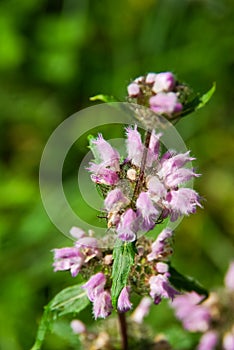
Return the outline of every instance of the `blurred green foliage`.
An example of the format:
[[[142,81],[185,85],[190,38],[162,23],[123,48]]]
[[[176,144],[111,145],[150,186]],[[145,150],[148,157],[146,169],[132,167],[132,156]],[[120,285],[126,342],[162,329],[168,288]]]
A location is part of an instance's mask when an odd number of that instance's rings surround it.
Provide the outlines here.
[[[195,91],[205,92],[216,80],[217,92],[207,107],[179,123],[178,129],[197,160],[195,164],[203,176],[196,181],[195,188],[205,197],[204,210],[199,210],[196,215],[184,220],[177,230],[174,264],[179,270],[196,278],[209,288],[221,283],[229,260],[234,257],[234,229],[233,165],[234,149],[233,137],[234,55],[234,3],[230,0],[121,0],[117,1],[99,0],[95,1],[81,0],[20,0],[9,0],[0,3],[0,127],[1,162],[0,203],[1,212],[0,227],[1,251],[0,259],[1,277],[0,300],[0,348],[6,350],[21,350],[31,348],[43,307],[59,290],[74,283],[68,273],[53,274],[51,249],[72,243],[50,223],[41,203],[38,182],[38,173],[40,158],[47,139],[60,122],[74,112],[91,104],[88,98],[98,93],[113,94],[121,100],[125,100],[126,86],[131,79],[150,71],[172,70],[179,78],[191,84]],[[169,322],[174,322],[170,311],[164,305],[152,309],[147,321],[153,326],[155,332],[162,329]],[[48,336],[44,350],[73,348],[66,337],[62,340],[56,336]],[[77,168],[75,163],[67,169],[65,181],[69,184]],[[82,314],[82,318],[91,321],[87,311]],[[79,160],[79,148],[72,157]],[[61,333],[59,325],[56,333]]]

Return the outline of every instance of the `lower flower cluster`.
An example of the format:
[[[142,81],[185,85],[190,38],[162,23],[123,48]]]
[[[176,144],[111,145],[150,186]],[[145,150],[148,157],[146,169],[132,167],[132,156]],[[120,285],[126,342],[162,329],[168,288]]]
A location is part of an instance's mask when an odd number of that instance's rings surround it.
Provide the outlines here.
[[[110,315],[113,309],[111,298],[111,272],[113,259],[109,249],[105,250],[98,247],[98,241],[94,237],[87,235],[80,229],[73,227],[71,233],[77,237],[73,247],[54,249],[54,262],[53,266],[55,271],[69,270],[74,278],[79,272],[88,280],[83,286],[89,299],[93,304],[93,314],[95,319],[100,318],[105,318]],[[172,244],[173,232],[169,229],[164,229],[158,236],[154,243],[153,241],[142,237],[138,242],[136,246],[138,253],[135,257],[135,262],[129,275],[128,282],[122,289],[118,297],[117,308],[118,312],[127,312],[133,307],[130,299],[131,292],[135,292],[141,295],[149,294],[155,304],[159,304],[163,298],[169,299],[173,299],[178,293],[172,286],[169,281],[170,275],[168,267],[168,261],[173,251]],[[97,274],[92,272],[98,269]]]
[[[225,287],[217,291],[211,292],[209,298],[202,303],[202,296],[198,295],[194,292],[183,295],[177,296],[171,305],[175,310],[175,314],[179,320],[181,320],[184,328],[189,331],[194,332],[202,332],[202,336],[198,345],[197,350],[214,350],[218,349],[229,350],[234,350],[234,323],[233,319],[234,311],[234,261],[230,265],[225,278]]]

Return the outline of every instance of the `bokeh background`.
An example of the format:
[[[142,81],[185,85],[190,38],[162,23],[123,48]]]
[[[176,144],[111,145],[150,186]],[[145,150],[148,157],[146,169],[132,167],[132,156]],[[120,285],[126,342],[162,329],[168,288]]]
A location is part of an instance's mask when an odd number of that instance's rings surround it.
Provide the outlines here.
[[[172,70],[180,80],[188,82],[196,91],[206,92],[215,80],[218,87],[213,98],[204,109],[181,121],[177,126],[188,147],[197,158],[195,165],[204,176],[196,180],[195,187],[205,198],[204,208],[195,215],[183,220],[176,232],[174,264],[180,271],[193,276],[210,289],[223,283],[223,276],[230,260],[234,258],[234,226],[233,165],[234,149],[233,135],[234,59],[234,4],[232,0],[121,0],[117,1],[101,0],[92,1],[82,0],[9,0],[0,3],[0,137],[1,157],[0,206],[1,210],[0,229],[1,248],[0,261],[1,278],[0,297],[0,348],[6,350],[20,350],[29,349],[33,342],[44,305],[61,289],[76,282],[66,273],[53,273],[51,248],[73,244],[70,240],[60,233],[50,221],[41,203],[38,181],[39,162],[45,144],[51,133],[65,118],[79,110],[92,105],[88,98],[98,93],[112,94],[125,101],[126,86],[133,78],[151,71],[157,72]],[[167,306],[163,305],[152,309],[146,321],[152,326],[155,333],[162,330],[165,325],[175,327],[176,322]],[[43,350],[74,349],[66,335],[62,337],[48,335]],[[75,175],[76,164],[82,155],[78,147],[66,168],[64,182],[68,184]],[[91,320],[86,311],[81,317]]]

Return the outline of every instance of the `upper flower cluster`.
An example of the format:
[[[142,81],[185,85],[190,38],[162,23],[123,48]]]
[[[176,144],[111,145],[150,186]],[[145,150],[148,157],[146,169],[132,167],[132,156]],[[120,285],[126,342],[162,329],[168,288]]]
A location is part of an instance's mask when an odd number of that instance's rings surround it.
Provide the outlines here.
[[[127,86],[129,100],[148,107],[155,112],[159,114],[166,114],[169,118],[175,115],[180,113],[183,108],[182,102],[184,95],[184,86],[177,82],[174,76],[171,72],[163,72],[159,73],[149,73],[145,76],[141,76],[137,78]]]
[[[129,242],[135,241],[137,237],[137,233],[141,231],[146,232],[154,228],[156,223],[168,217],[174,222],[180,215],[188,215],[195,212],[197,206],[201,206],[198,194],[192,189],[181,186],[194,177],[200,176],[188,165],[194,158],[190,157],[190,152],[178,154],[174,151],[168,151],[160,157],[160,140],[161,134],[157,134],[152,130],[147,147],[143,144],[140,134],[136,126],[126,128],[126,141],[127,155],[126,159],[122,160],[119,153],[100,135],[91,141],[91,148],[95,157],[95,162],[91,162],[88,169],[91,173],[91,179],[101,187],[105,186],[105,193],[104,208],[107,214],[108,224],[109,228],[114,227],[120,240]]]

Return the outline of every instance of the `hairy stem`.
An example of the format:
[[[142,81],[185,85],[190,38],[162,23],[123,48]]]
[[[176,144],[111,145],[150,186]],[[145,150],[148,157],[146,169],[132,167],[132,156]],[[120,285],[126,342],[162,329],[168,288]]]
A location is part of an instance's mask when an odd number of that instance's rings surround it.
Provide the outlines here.
[[[127,326],[125,314],[126,313],[122,313],[118,312],[118,316],[120,328],[121,339],[122,345],[122,350],[128,350],[128,341],[127,330]]]
[[[145,147],[142,158],[141,163],[140,172],[139,177],[134,190],[133,198],[137,198],[139,194],[141,191],[143,183],[145,167],[147,158],[148,151],[151,135],[152,132],[149,129],[146,133],[145,141],[144,145]]]

